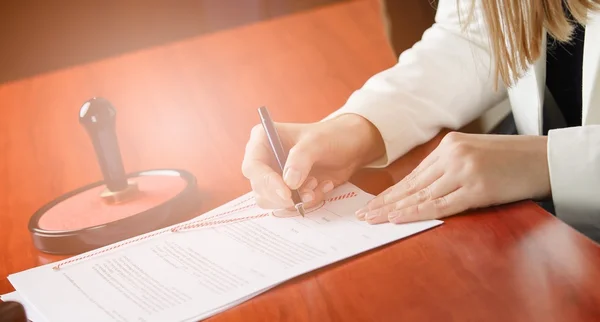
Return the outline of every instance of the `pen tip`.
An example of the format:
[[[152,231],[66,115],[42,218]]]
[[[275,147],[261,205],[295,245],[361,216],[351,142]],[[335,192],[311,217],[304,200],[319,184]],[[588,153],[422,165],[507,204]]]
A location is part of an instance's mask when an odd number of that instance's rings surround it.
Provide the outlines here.
[[[298,204],[297,203],[296,208],[303,218],[305,215],[305,211],[302,204]]]

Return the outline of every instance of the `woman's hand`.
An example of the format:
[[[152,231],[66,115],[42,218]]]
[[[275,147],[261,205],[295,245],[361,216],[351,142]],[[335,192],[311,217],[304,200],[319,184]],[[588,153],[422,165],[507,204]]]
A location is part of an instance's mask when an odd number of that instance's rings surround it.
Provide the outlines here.
[[[445,136],[437,148],[429,155],[405,178],[379,195],[357,212],[358,218],[374,224],[384,222],[401,223],[442,218],[458,214],[467,210],[522,200],[543,198],[550,195],[550,186],[547,154],[546,137],[537,136],[487,135],[451,132]]]
[[[354,114],[345,114],[323,122],[304,124],[278,123],[276,127],[283,145],[289,153],[282,177],[264,131],[261,125],[254,126],[247,144],[241,171],[249,180],[259,206],[263,208],[274,209],[293,208],[290,189],[298,189],[307,209],[323,200],[325,194],[338,185],[347,181],[354,171],[364,164],[373,160],[384,154],[383,142],[377,129],[368,121],[362,117]]]

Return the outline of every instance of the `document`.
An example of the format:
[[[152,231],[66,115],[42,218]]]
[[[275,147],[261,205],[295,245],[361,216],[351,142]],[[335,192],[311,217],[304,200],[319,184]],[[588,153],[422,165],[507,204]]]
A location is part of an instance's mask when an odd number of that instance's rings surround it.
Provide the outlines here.
[[[251,194],[245,195],[191,221],[134,238],[68,259],[11,275],[9,279],[22,299],[32,307],[48,322],[103,321],[136,322],[167,321],[195,321],[204,319],[239,304],[292,278],[341,260],[439,225],[441,221],[429,221],[400,225],[389,224],[371,225],[357,219],[353,213],[373,197],[351,184],[345,184],[332,191],[323,203],[307,211],[306,217],[294,216],[290,213],[261,209],[255,205]]]

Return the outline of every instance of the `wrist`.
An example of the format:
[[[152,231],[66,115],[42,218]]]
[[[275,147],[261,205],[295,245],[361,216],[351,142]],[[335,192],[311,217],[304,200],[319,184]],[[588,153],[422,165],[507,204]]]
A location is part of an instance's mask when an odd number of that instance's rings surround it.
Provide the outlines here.
[[[340,115],[333,119],[331,121],[341,128],[353,141],[356,145],[357,157],[361,165],[367,164],[376,160],[384,156],[386,154],[384,141],[377,127],[366,118],[357,114],[351,113]]]

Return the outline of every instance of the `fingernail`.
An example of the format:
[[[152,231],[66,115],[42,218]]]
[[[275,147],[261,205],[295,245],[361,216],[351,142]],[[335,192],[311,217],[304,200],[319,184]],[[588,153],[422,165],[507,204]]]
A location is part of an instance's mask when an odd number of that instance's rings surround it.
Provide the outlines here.
[[[287,185],[292,189],[297,189],[300,183],[301,177],[301,173],[297,170],[292,168],[288,168],[285,173],[284,176],[284,180]]]
[[[398,211],[399,212],[395,212],[388,214],[388,220],[392,223],[399,224],[404,222],[403,219],[403,213]]]
[[[318,183],[317,179],[315,178],[310,178],[308,182],[306,183],[305,188],[310,190],[314,190],[317,187]]]
[[[282,189],[276,189],[276,192],[279,197],[283,200],[287,200],[288,198],[288,197]]]
[[[374,211],[366,213],[366,220],[370,220],[374,219],[379,216],[379,211]]]
[[[312,201],[313,199],[312,195],[308,193],[303,193],[301,197],[303,202],[306,203],[308,203]]]
[[[333,191],[334,186],[333,182],[329,181],[325,183],[322,190],[323,190],[323,193],[327,193],[331,191],[332,189]]]
[[[368,211],[368,207],[364,206],[366,207],[361,208],[355,212],[355,215],[360,216],[358,215],[363,215],[364,218],[364,214]]]

